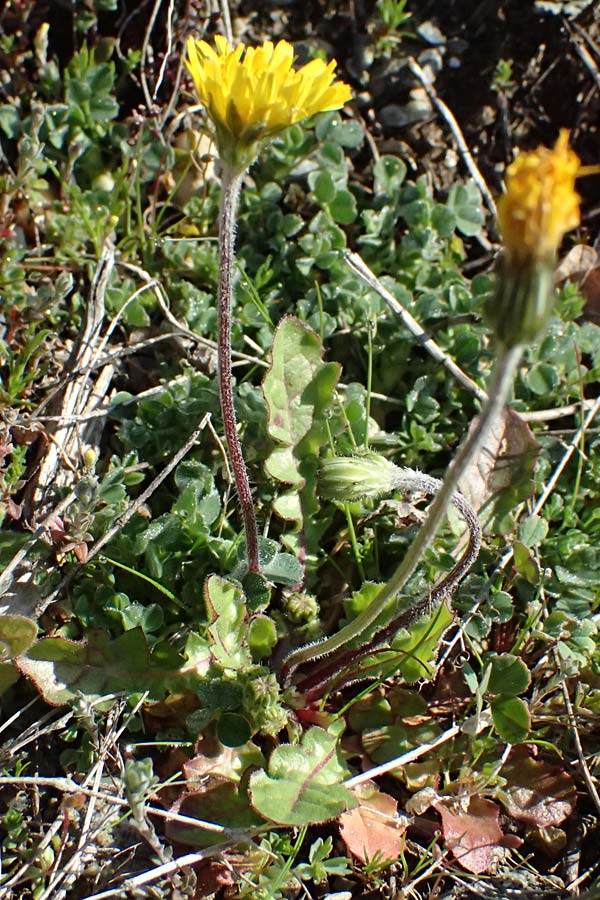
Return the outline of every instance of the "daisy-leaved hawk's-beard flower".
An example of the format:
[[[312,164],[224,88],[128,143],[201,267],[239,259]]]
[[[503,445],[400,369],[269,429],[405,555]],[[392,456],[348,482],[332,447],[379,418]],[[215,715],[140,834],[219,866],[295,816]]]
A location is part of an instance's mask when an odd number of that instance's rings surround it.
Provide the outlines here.
[[[240,439],[238,435],[233,389],[231,336],[235,229],[243,174],[256,158],[264,142],[289,126],[317,113],[340,108],[350,97],[350,87],[334,79],[335,62],[314,60],[297,70],[293,68],[293,48],[286,42],[266,42],[259,48],[246,48],[241,44],[233,48],[223,36],[216,36],[215,49],[205,42],[189,38],[186,65],[193,79],[197,94],[213,125],[213,134],[221,164],[221,197],[219,221],[219,282],[217,295],[218,317],[218,381],[223,424],[244,525],[248,574],[255,590],[260,577],[259,540],[254,503]]]
[[[552,311],[553,299],[553,275],[558,249],[565,233],[578,225],[580,220],[579,197],[575,189],[575,181],[579,174],[586,174],[577,155],[569,147],[569,132],[562,129],[553,148],[540,147],[533,151],[520,154],[507,170],[506,191],[498,203],[498,222],[505,249],[499,263],[496,289],[488,311],[498,337],[507,347],[536,339]]]
[[[345,83],[335,80],[335,61],[327,63],[318,58],[297,69],[293,69],[294,55],[292,46],[283,40],[274,45],[270,40],[255,48],[238,44],[234,49],[223,36],[215,36],[215,50],[206,42],[189,38],[187,46],[187,67],[192,77],[199,100],[203,104],[214,127],[214,136],[221,161],[239,172],[245,170],[255,159],[263,142],[289,126],[317,113],[341,108],[351,97],[350,88]]]

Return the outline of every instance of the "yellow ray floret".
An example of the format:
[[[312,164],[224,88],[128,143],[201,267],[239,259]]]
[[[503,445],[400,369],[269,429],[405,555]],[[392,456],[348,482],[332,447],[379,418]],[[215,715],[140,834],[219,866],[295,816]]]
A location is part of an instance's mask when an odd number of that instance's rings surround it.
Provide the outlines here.
[[[193,79],[197,94],[214,125],[219,152],[232,149],[232,143],[252,145],[315,113],[341,108],[351,97],[350,88],[345,83],[334,80],[335,60],[327,64],[318,58],[297,70],[293,69],[294,53],[290,44],[282,40],[275,45],[269,41],[256,48],[246,48],[240,43],[234,49],[223,36],[216,36],[214,49],[204,41],[188,40],[186,65]]]
[[[565,233],[578,225],[580,220],[579,204],[580,198],[575,189],[575,178],[581,174],[587,174],[580,166],[579,157],[568,147],[569,131],[562,129],[553,149],[540,147],[534,151],[520,154],[507,170],[506,191],[498,202],[498,219],[506,250],[511,258],[525,260],[541,260],[553,258]]]

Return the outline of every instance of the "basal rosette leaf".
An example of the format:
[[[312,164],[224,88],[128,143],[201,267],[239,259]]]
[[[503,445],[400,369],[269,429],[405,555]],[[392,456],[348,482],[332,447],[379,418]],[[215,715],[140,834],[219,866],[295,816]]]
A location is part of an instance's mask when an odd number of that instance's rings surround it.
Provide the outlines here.
[[[349,773],[338,754],[336,737],[316,726],[305,734],[301,745],[276,747],[269,761],[268,772],[262,771],[253,774],[250,779],[250,797],[253,809],[266,819],[281,825],[297,826],[323,823],[356,806],[357,800],[342,783]]]
[[[17,657],[28,650],[36,638],[38,629],[36,623],[30,618],[19,615],[2,615],[0,619],[0,695],[3,693],[17,681],[19,676],[19,670],[13,661]]]
[[[148,691],[148,700],[159,699],[166,693],[167,681],[171,684],[179,678],[178,670],[164,667],[152,657],[142,628],[134,628],[112,641],[107,632],[100,630],[89,631],[87,641],[77,642],[58,637],[45,638],[34,644],[26,654],[19,657],[16,661],[20,671],[32,680],[46,701],[53,705],[67,704],[82,694],[89,698],[98,698],[110,693]]]

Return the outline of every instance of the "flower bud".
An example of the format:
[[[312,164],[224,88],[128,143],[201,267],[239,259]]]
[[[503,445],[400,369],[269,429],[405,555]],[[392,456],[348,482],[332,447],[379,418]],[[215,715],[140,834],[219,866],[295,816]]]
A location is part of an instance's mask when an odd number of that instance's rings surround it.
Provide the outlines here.
[[[341,501],[353,501],[363,498],[375,498],[391,494],[394,490],[397,483],[400,471],[398,467],[377,453],[367,451],[355,456],[335,457],[324,460],[321,464],[318,476],[318,492],[321,497]]]
[[[319,609],[318,602],[314,596],[304,591],[296,591],[288,594],[284,594],[283,600],[284,610],[288,618],[295,624],[299,625],[318,621]]]

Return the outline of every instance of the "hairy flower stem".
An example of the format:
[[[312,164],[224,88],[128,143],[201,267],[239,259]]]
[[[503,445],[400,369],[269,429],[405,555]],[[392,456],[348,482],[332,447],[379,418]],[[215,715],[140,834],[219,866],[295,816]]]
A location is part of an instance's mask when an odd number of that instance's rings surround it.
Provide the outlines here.
[[[236,487],[242,510],[246,541],[248,572],[259,573],[258,537],[255,511],[247,471],[238,435],[232,386],[231,325],[232,285],[234,262],[234,245],[238,205],[243,174],[223,164],[222,175],[219,229],[218,335],[218,369],[220,402],[224,429]]]
[[[487,399],[474,426],[467,435],[448,469],[442,485],[430,507],[426,518],[402,561],[391,578],[383,587],[368,607],[356,618],[330,637],[292,652],[283,663],[288,682],[293,672],[299,667],[345,648],[349,642],[358,639],[378,618],[389,603],[404,587],[434,539],[446,515],[460,480],[469,465],[481,449],[493,421],[505,405],[522,352],[522,345],[516,345],[501,350],[496,362],[492,376]]]

